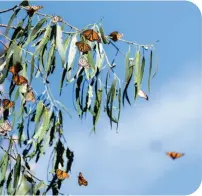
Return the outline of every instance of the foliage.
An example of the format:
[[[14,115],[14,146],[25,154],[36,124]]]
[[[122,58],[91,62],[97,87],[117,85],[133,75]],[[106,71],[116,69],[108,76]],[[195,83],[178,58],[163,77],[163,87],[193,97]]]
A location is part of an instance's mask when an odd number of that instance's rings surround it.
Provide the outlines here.
[[[12,114],[7,118],[12,121],[13,129],[18,129],[18,138],[16,142],[11,133],[10,136],[1,136],[9,139],[9,144],[7,150],[2,147],[4,154],[0,163],[0,194],[7,189],[7,194],[18,194],[24,191],[30,194],[47,194],[51,189],[53,194],[59,194],[62,181],[57,178],[55,172],[59,167],[68,173],[71,169],[74,155],[67,145],[63,135],[63,120],[64,112],[68,112],[67,108],[59,101],[54,98],[51,91],[50,78],[57,72],[61,71],[59,94],[61,95],[65,84],[69,88],[73,83],[73,102],[78,115],[82,119],[88,112],[92,117],[93,126],[92,131],[96,132],[96,126],[99,121],[100,115],[103,108],[109,119],[111,127],[115,124],[117,128],[120,119],[121,107],[127,101],[130,105],[131,103],[128,93],[129,86],[133,90],[134,100],[138,98],[138,93],[141,88],[146,65],[149,65],[148,87],[149,91],[152,77],[152,65],[154,49],[154,44],[142,45],[121,39],[117,41],[127,44],[129,48],[124,56],[114,42],[111,41],[110,37],[105,35],[104,28],[101,22],[88,25],[81,30],[67,23],[59,17],[43,14],[39,12],[31,13],[27,11],[25,6],[29,5],[27,0],[9,10],[13,12],[7,25],[1,26],[6,28],[5,34],[0,33],[9,43],[5,51],[1,56],[3,62],[0,67],[3,67],[0,77],[0,84],[3,84],[10,75],[9,70],[15,63],[20,63],[23,69],[19,74],[28,80],[28,85],[18,85],[11,79],[9,90],[9,98],[15,102],[15,106],[12,110]],[[50,158],[50,163],[52,179],[47,184],[32,174],[29,163],[34,160],[37,163],[47,150],[47,148],[52,149],[52,154]],[[35,102],[31,102],[24,96],[36,81],[40,81],[40,78],[45,90],[37,96]],[[123,83],[115,72],[116,67],[114,64],[117,54],[122,54],[125,59],[125,78]],[[88,41],[81,33],[87,29],[92,29],[98,33],[102,41]],[[75,43],[81,40],[89,44],[92,50],[85,53],[79,51]],[[117,51],[114,59],[110,62],[105,51],[106,47],[114,47]],[[83,66],[77,66],[80,56],[83,56],[89,64],[90,68]],[[20,15],[22,18],[15,27],[13,26],[14,20]],[[150,51],[150,60],[146,60],[145,55],[146,51]],[[59,59],[61,63],[56,65],[56,59]],[[23,183],[30,185],[23,188]],[[70,28],[72,31],[66,31],[65,28]],[[130,50],[134,46],[135,52]],[[36,94],[37,89],[32,91]],[[40,17],[38,22],[36,16]],[[129,58],[132,54],[134,58]]]

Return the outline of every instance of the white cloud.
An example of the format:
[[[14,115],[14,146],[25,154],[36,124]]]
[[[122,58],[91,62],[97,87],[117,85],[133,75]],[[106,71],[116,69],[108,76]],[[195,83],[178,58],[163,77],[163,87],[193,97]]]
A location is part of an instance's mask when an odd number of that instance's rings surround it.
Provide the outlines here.
[[[156,88],[156,94],[154,90],[152,91],[149,103],[143,99],[138,100],[137,104],[131,108],[123,109],[119,129],[118,135],[115,130],[110,130],[109,125],[109,120],[102,115],[96,135],[88,135],[93,125],[88,120],[81,124],[72,120],[65,127],[67,141],[70,148],[74,150],[75,157],[70,178],[65,181],[61,191],[70,194],[140,194],[145,193],[145,189],[151,188],[154,183],[168,171],[184,166],[186,164],[191,164],[201,152],[197,145],[200,139],[199,132],[201,127],[200,116],[201,110],[200,106],[201,100],[201,96],[200,79],[197,74],[192,73],[178,76],[168,83],[162,85],[161,89]],[[165,151],[177,151],[186,153],[184,157],[174,162],[165,155]],[[80,170],[89,182],[89,187],[80,187],[77,183],[77,177]],[[194,189],[191,186],[190,190]]]

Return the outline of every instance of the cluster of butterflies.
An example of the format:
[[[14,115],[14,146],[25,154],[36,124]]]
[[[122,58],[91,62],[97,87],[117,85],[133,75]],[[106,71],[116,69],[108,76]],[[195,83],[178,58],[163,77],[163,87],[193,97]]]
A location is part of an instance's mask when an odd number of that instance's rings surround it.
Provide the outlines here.
[[[19,72],[23,69],[20,63],[16,63],[16,64],[12,66],[9,68],[9,72],[11,72],[13,76],[12,78],[12,82],[16,85],[20,86],[24,86],[25,92],[21,92],[21,93],[24,98],[26,102],[34,102],[36,101],[34,92],[33,91],[31,87],[30,85],[29,87],[28,80],[23,76],[19,75]],[[0,122],[0,135],[4,135],[8,133],[8,132],[12,130],[12,127],[8,119],[9,113],[9,109],[13,108],[15,105],[16,104],[12,101],[6,98],[2,99],[0,99],[0,117],[1,115]]]
[[[67,178],[69,178],[69,174],[66,172],[60,169],[57,169],[56,172],[57,177],[59,180],[63,180]],[[88,181],[84,178],[81,172],[79,172],[78,180],[78,184],[81,186],[84,185],[82,186],[87,186],[88,185]]]
[[[35,95],[32,88],[31,87],[28,83],[28,81],[24,76],[20,75],[19,76],[19,72],[23,70],[23,68],[19,62],[17,62],[17,63],[9,68],[9,73],[10,71],[13,75],[12,80],[14,83],[16,85],[21,86],[19,85],[24,85],[25,88],[26,86],[26,92],[22,94],[27,102],[34,102],[36,101],[35,96]]]
[[[97,43],[101,43],[101,39],[98,33],[92,29],[88,29],[84,31],[81,34],[85,39],[91,42],[95,42],[96,41]],[[88,44],[84,41],[79,41],[75,43],[79,51],[85,53],[83,54],[87,53],[87,52],[92,50],[89,44]],[[117,31],[113,31],[115,32],[110,33],[110,35],[104,37],[108,37],[114,41],[116,41],[120,40],[120,38],[124,35],[122,34]]]

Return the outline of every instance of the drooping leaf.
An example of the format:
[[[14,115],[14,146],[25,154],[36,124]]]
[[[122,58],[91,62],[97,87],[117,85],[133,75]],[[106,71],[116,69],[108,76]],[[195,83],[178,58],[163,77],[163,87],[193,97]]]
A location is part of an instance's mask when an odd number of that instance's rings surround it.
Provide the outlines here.
[[[105,36],[103,27],[101,26],[100,25],[99,32],[100,30],[102,40],[104,44],[107,44],[108,42]]]
[[[136,100],[138,93],[140,89],[140,79],[141,75],[140,72],[141,74],[140,60],[141,56],[140,54],[140,50],[137,50],[136,54],[135,55],[135,67],[134,71],[135,73],[134,80],[135,80],[134,84],[136,88],[135,89],[135,94],[134,99]]]
[[[43,101],[39,101],[36,108],[36,113],[34,121],[37,123],[38,123],[40,119],[44,109],[44,106]]]
[[[1,173],[0,178],[0,195],[2,195],[2,191],[4,183],[5,183],[6,177],[6,173],[8,166],[9,161],[9,157],[7,153],[5,153],[2,157],[0,163],[0,175]]]
[[[65,68],[64,67],[63,71],[60,83],[60,95],[61,95],[64,81],[65,77],[67,73],[67,69]]]
[[[150,93],[150,87],[151,79],[152,67],[152,62],[153,60],[152,55],[153,57],[152,53],[153,54],[151,49],[150,56],[150,64],[149,71],[148,84],[148,90]]]
[[[6,185],[7,190],[7,194],[9,195],[13,195],[14,189],[13,191],[12,182],[13,177],[12,179],[13,175],[13,169],[12,169],[9,174],[8,177]]]
[[[16,189],[18,185],[19,180],[21,171],[21,156],[18,154],[15,166],[14,167],[14,181],[13,185],[14,189]]]
[[[80,87],[83,80],[83,76],[82,75],[77,79],[76,86],[76,107],[79,117],[82,113],[82,106],[80,102]]]
[[[142,80],[144,75],[145,61],[145,57],[143,55],[141,68],[140,81],[140,85],[142,82]]]

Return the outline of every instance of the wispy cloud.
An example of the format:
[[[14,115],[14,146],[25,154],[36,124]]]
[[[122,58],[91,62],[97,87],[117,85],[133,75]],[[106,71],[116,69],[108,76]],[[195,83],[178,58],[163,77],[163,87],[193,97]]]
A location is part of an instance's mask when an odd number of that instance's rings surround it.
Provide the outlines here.
[[[102,118],[97,131],[96,135],[89,135],[91,128],[91,123],[78,124],[73,121],[66,125],[66,137],[70,148],[74,150],[75,156],[75,160],[72,169],[71,177],[64,182],[63,192],[70,194],[140,194],[145,193],[145,189],[149,189],[154,183],[168,171],[181,167],[187,163],[191,164],[200,153],[197,143],[199,143],[199,133],[201,126],[199,113],[201,112],[200,105],[201,101],[200,84],[200,77],[196,74],[188,72],[190,74],[185,74],[172,79],[172,81],[163,85],[161,89],[158,89],[158,93],[152,92],[151,98],[149,102],[142,99],[139,100],[135,107],[124,109],[123,111],[118,134],[114,131],[110,130],[108,119]],[[185,152],[186,156],[174,162],[165,155],[165,151],[174,151]],[[80,187],[77,183],[77,177],[80,170],[90,183],[88,187]],[[190,190],[194,189],[191,186]]]

